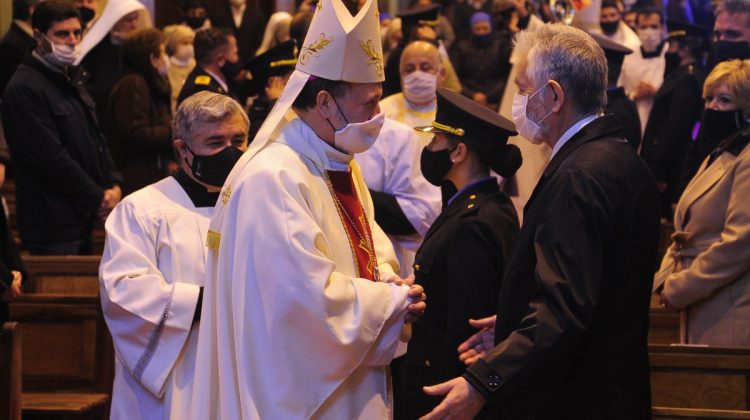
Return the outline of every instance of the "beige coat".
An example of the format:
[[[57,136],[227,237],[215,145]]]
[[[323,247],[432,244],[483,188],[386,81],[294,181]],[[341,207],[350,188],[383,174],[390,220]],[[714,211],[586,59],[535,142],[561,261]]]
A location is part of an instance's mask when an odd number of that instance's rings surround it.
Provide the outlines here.
[[[750,147],[746,147],[736,156],[729,152],[723,152],[708,168],[705,161],[686,189],[676,208],[674,223],[676,232],[673,236],[673,243],[667,251],[655,280],[655,290],[663,283],[664,293],[670,304],[681,309],[681,341],[688,344],[705,344],[721,346],[750,346],[750,197]]]

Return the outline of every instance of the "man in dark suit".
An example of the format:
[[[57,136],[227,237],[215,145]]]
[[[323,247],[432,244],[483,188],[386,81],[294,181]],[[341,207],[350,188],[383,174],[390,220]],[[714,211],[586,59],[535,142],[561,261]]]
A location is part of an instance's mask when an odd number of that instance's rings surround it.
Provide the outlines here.
[[[9,29],[5,34],[0,42],[0,73],[0,94],[1,96],[8,82],[17,68],[28,54],[32,51],[36,44],[32,35],[31,18],[34,8],[39,2],[38,0],[13,0],[13,21]]]
[[[194,43],[195,59],[197,64],[193,70],[187,77],[177,99],[177,105],[192,94],[202,91],[208,91],[233,96],[228,86],[227,79],[221,70],[229,63],[238,63],[237,40],[228,30],[216,28],[206,28],[196,32]]]
[[[266,23],[266,18],[257,6],[245,0],[226,0],[222,6],[215,13],[211,15],[211,22],[214,27],[229,29],[237,40],[240,63],[245,63],[255,56],[255,52],[260,45]]]
[[[568,26],[547,24],[532,32],[524,31],[516,37],[516,47],[522,52],[516,81],[519,91],[514,101],[513,119],[520,134],[534,143],[547,143],[552,149],[551,159],[526,206],[518,246],[509,259],[500,294],[496,318],[473,323],[486,328],[462,345],[462,359],[471,364],[462,376],[424,390],[430,395],[448,395],[426,418],[471,418],[487,405],[494,418],[527,419],[650,418],[650,391],[647,340],[651,279],[655,268],[659,223],[656,185],[644,163],[621,135],[611,116],[600,116],[605,102],[607,65],[603,52],[593,39],[580,30]]]

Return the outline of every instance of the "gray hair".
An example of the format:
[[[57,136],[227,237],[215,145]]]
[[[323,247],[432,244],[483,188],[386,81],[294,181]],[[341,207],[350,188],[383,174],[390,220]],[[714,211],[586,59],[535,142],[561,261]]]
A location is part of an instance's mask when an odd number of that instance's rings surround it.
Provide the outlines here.
[[[550,80],[558,82],[565,92],[566,98],[570,98],[575,110],[582,114],[600,113],[606,104],[607,64],[604,52],[594,39],[581,30],[561,24],[546,24],[533,31],[520,31],[514,39],[515,48],[523,55],[527,56],[527,71],[529,77],[537,88]]]
[[[224,95],[207,91],[202,91],[192,95],[184,100],[179,106],[176,112],[173,123],[173,139],[181,139],[192,145],[192,135],[202,123],[211,123],[223,121],[235,115],[240,115],[247,130],[249,127],[249,119],[247,115],[240,105],[233,99]]]

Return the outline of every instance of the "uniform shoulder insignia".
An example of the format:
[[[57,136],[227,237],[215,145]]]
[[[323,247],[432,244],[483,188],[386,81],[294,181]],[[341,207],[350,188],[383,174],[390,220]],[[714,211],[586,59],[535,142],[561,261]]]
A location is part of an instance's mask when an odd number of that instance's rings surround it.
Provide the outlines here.
[[[209,85],[211,80],[210,76],[204,75],[200,75],[195,78],[194,83],[197,85]]]

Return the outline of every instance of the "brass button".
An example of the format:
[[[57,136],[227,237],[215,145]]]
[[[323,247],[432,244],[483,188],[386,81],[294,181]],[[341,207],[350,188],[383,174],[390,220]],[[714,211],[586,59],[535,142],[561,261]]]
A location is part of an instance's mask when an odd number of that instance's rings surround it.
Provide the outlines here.
[[[473,200],[476,199],[476,195],[474,194],[470,195],[469,198]]]
[[[414,268],[415,268],[416,271],[419,271],[420,270],[420,266],[419,264],[415,264]]]
[[[425,365],[426,367],[430,367],[431,366],[431,362],[429,360],[425,360]]]
[[[474,206],[474,204],[470,204],[466,207],[469,209],[473,208]]]

